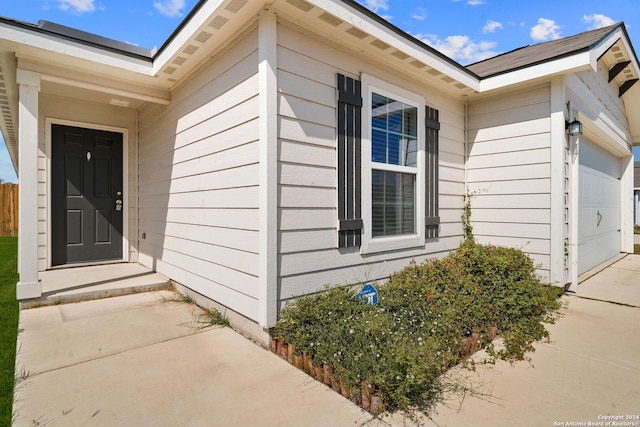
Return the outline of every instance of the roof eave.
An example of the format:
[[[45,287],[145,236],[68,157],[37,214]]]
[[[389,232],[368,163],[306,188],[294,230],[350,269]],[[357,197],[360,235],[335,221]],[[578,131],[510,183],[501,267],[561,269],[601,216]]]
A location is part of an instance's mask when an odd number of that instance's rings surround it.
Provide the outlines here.
[[[138,55],[131,55],[115,49],[108,49],[103,46],[86,43],[57,34],[41,30],[34,26],[30,26],[20,22],[0,18],[0,39],[13,46],[18,56],[21,50],[36,49],[46,51],[50,53],[107,66],[114,67],[140,74],[150,76],[152,69],[152,63],[151,58],[143,58]]]
[[[577,72],[594,66],[591,51],[584,51],[570,55],[557,58],[553,60],[540,63],[503,73],[483,78],[480,82],[480,93],[487,92],[522,83],[554,76]]]
[[[465,75],[475,80],[479,81],[479,76],[464,66],[418,39],[412,36],[403,30],[383,18],[354,0],[340,0],[344,3],[347,3],[348,5],[389,30],[401,38],[410,43],[415,45],[437,57],[437,58],[450,66],[455,68]]]
[[[356,25],[366,32],[422,61],[430,67],[442,73],[472,89],[478,92],[480,79],[477,75],[460,64],[390,23],[368,9],[353,0],[308,0],[311,2],[355,26]],[[360,19],[356,23],[354,19]]]
[[[364,7],[352,0],[303,0],[310,6],[324,11],[342,21],[405,53],[425,65],[449,77],[467,90],[478,91],[480,78],[468,69],[422,42],[406,33]],[[174,64],[176,57],[189,58],[189,64],[197,64],[196,58],[201,52],[194,55],[183,53],[196,36],[203,31],[212,34],[211,40],[215,39],[222,42],[239,30],[246,22],[225,25],[222,30],[218,29],[214,31],[211,28],[211,17],[217,14],[229,15],[225,10],[233,0],[210,0],[206,2],[200,1],[154,58],[153,74],[168,77],[164,75],[168,70],[174,81],[187,75],[189,71],[184,69],[188,62],[181,60],[184,64],[177,68]],[[287,17],[287,10],[294,16],[299,12],[296,7],[287,1],[262,2],[255,1],[243,7],[244,19],[250,16],[256,16],[260,9],[270,6]],[[307,20],[304,27],[310,29],[315,25]],[[194,45],[200,46],[201,42]]]

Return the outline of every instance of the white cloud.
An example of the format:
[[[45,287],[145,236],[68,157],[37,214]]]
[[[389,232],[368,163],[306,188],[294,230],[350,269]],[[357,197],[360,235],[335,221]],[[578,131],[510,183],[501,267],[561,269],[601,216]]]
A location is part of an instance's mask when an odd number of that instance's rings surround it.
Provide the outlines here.
[[[503,25],[499,22],[495,21],[488,21],[484,27],[483,28],[483,33],[487,34],[488,33],[493,33],[498,29],[502,29]]]
[[[78,13],[78,14],[95,12],[94,0],[58,0],[58,8],[64,11],[69,11],[73,13]]]
[[[613,25],[616,23],[613,19],[607,16],[600,14],[595,14],[591,15],[584,15],[582,21],[590,25],[587,30],[592,30],[601,28]]]
[[[153,3],[154,7],[162,14],[169,17],[179,17],[183,15],[182,11],[185,6],[185,0],[158,0]]]
[[[447,56],[463,64],[468,64],[480,61],[497,55],[499,53],[493,50],[497,45],[497,42],[491,42],[485,41],[475,42],[468,36],[459,35],[451,36],[441,39],[434,35],[430,34],[419,34],[414,36]]]
[[[425,8],[419,7],[411,15],[413,19],[421,21],[425,20],[427,16],[427,11]]]
[[[364,3],[366,7],[375,13],[377,13],[382,10],[383,11],[385,11],[389,9],[389,7],[388,0],[365,0]]]
[[[538,24],[531,28],[530,35],[533,40],[538,41],[542,41],[555,40],[561,38],[560,28],[555,21],[543,18],[539,18]]]
[[[468,0],[467,3],[469,5],[473,6],[480,5],[484,4],[484,0]]]

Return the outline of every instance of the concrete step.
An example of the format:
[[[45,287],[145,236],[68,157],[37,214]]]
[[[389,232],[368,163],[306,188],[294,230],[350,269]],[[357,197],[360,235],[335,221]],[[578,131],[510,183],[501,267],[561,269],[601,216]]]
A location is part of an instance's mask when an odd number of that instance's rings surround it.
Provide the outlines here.
[[[113,264],[68,268],[51,270],[39,273],[42,284],[42,296],[39,298],[21,301],[21,308],[24,309],[52,305],[74,303],[82,301],[101,299],[138,293],[170,289],[172,284],[168,278],[139,264],[133,263],[119,263]]]

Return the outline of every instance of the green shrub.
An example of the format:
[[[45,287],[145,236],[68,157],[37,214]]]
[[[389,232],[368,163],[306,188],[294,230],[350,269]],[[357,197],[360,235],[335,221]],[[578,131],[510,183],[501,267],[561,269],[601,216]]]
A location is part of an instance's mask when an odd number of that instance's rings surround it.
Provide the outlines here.
[[[373,385],[387,409],[406,408],[410,406],[427,407],[439,398],[443,390],[441,375],[448,368],[461,361],[466,337],[477,331],[490,353],[498,358],[511,361],[522,360],[527,352],[533,350],[532,343],[549,336],[542,323],[553,321],[553,314],[559,307],[557,288],[543,286],[536,274],[532,260],[520,250],[479,244],[468,238],[458,250],[446,257],[419,265],[413,263],[390,277],[387,283],[379,286],[379,305],[374,307],[354,298],[354,292],[344,288],[334,288],[317,295],[300,298],[295,305],[288,306],[282,311],[274,333],[295,346],[297,353],[305,352],[317,363],[331,363],[339,378],[353,390],[359,389],[363,381]],[[490,327],[498,327],[505,342],[503,349],[495,352],[486,333]]]

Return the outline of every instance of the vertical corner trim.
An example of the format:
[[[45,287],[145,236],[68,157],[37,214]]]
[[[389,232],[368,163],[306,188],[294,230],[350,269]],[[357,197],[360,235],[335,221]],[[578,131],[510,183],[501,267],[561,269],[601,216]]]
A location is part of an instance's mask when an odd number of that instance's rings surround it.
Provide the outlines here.
[[[265,329],[274,326],[277,319],[278,271],[277,256],[278,246],[277,237],[278,233],[277,212],[278,170],[277,97],[277,24],[275,12],[268,8],[264,8],[259,15],[258,77],[259,83],[258,93],[259,103],[259,245],[258,287],[258,323]]]

